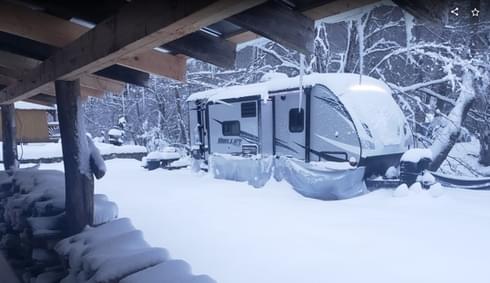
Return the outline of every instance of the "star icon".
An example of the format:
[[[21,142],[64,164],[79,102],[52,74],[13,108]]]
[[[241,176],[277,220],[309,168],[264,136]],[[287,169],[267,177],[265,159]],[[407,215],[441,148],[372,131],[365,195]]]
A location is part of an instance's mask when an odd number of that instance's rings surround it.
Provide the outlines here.
[[[474,8],[471,12],[473,17],[478,17],[480,12],[477,8]]]

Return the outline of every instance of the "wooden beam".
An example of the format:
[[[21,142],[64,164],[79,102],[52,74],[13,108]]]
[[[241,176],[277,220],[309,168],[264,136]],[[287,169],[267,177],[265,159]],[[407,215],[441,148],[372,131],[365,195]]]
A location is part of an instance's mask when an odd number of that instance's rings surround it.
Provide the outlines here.
[[[3,154],[3,161],[5,170],[14,169],[18,167],[18,161],[16,135],[16,128],[15,109],[14,104],[5,104],[1,106],[2,130],[2,136],[3,142],[2,146]]]
[[[313,52],[315,33],[314,21],[299,12],[294,11],[283,4],[275,2],[268,2],[231,17],[227,20],[234,24],[258,34],[285,46],[305,54],[309,54]]]
[[[165,77],[180,81],[185,82],[186,66],[186,56],[180,55],[174,55],[163,53],[155,50],[151,50],[133,56],[129,56],[118,60],[118,65],[125,66],[137,70],[151,73],[158,76]],[[166,62],[162,64],[162,60]]]
[[[94,179],[89,167],[90,161],[90,155],[88,149],[88,144],[83,120],[80,90],[80,84],[78,80],[75,81],[55,81],[58,115],[63,155],[65,178],[65,190],[66,232],[67,236],[81,232],[86,226],[93,223],[94,203]]]
[[[81,86],[84,87],[97,90],[103,90],[114,93],[115,94],[119,94],[123,92],[125,88],[125,84],[114,80],[90,74],[88,75],[82,76],[80,79]]]
[[[137,70],[116,64],[103,69],[96,72],[93,74],[100,76],[116,80],[124,81],[124,82],[144,87],[148,87],[148,84],[150,76],[149,73]]]
[[[161,1],[139,2],[135,1],[124,6],[117,15],[111,17],[60,50],[36,68],[23,77],[22,83],[10,86],[0,92],[0,103],[2,104],[24,99],[39,93],[39,89],[54,80],[68,80],[80,77],[81,75],[91,73],[114,64],[121,57],[135,55],[173,41],[185,35],[196,31],[203,27],[248,9],[266,0],[245,0],[241,1],[227,0],[205,0],[199,1],[181,0],[174,2]]]
[[[6,85],[6,86],[16,83],[16,79],[13,78],[5,75],[0,74],[0,84],[2,85]]]
[[[183,54],[217,66],[225,68],[231,68],[234,66],[236,57],[236,44],[221,38],[207,34],[201,31],[198,31],[166,44],[162,47],[174,52]]]
[[[61,48],[74,41],[90,29],[72,22],[43,13],[28,9],[17,5],[4,2],[0,2],[0,31],[5,32],[33,40],[37,42],[56,47]],[[133,56],[126,58],[120,58],[121,62],[118,60],[115,62],[140,71],[152,73],[156,75],[178,80],[185,77],[186,65],[186,61],[179,57],[169,54],[161,54],[148,50],[136,55],[141,60],[132,60]],[[151,66],[147,64],[151,59]],[[146,67],[149,67],[146,71]]]
[[[238,44],[246,42],[260,38],[262,36],[257,35],[257,34],[250,31],[246,31],[246,32],[236,34],[227,38],[227,40],[228,40],[234,43]]]
[[[54,106],[52,105],[56,104],[56,97],[52,95],[44,94],[40,93],[42,94],[35,95],[28,99],[26,99],[26,101],[39,104],[49,106]]]
[[[324,18],[352,10],[364,6],[378,2],[381,0],[336,0],[334,1],[330,1],[327,3],[309,10],[303,11],[303,14],[314,20],[318,20]]]
[[[38,66],[42,63],[41,61],[14,54],[8,52],[0,51],[0,64],[5,70],[17,70],[24,73],[29,71],[33,69]],[[90,74],[80,77],[81,81],[82,89],[87,88],[96,90],[101,91],[107,91],[119,94],[124,90],[125,84],[121,82],[106,78]],[[3,78],[7,78],[7,76],[0,74],[0,85],[4,81]],[[17,79],[10,78],[8,85],[15,83]],[[52,92],[54,95],[54,86],[51,86]],[[15,71],[11,71],[7,73],[15,74]],[[94,92],[86,91],[88,93],[92,93]]]

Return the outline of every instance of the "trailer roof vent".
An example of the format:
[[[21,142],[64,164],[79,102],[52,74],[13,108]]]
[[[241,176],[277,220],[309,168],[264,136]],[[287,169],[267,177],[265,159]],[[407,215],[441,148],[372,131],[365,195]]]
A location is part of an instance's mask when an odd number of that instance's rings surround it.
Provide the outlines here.
[[[275,72],[268,72],[261,77],[260,82],[264,82],[277,79],[285,79],[289,78],[287,74],[283,73]]]

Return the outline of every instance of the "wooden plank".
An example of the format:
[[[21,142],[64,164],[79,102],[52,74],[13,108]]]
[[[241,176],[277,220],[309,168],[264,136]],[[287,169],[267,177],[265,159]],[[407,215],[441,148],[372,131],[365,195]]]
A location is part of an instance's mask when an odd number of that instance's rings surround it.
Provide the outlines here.
[[[318,20],[324,18],[338,14],[364,6],[378,2],[381,0],[335,0],[309,10],[303,11],[303,14],[314,20]]]
[[[132,84],[143,87],[148,87],[148,84],[150,77],[149,73],[140,71],[117,64],[116,65],[112,65],[108,67],[94,73],[99,76],[122,81]]]
[[[184,82],[186,78],[186,56],[166,54],[155,50],[151,50],[133,56],[129,56],[118,60],[118,65],[126,66],[127,67],[138,70],[151,73],[158,76],[165,77]],[[163,65],[162,60],[166,62]]]
[[[56,97],[52,95],[44,94],[40,93],[42,94],[35,95],[28,99],[26,99],[26,101],[43,105],[48,106],[54,106],[52,105],[56,104]]]
[[[88,75],[82,76],[80,79],[81,86],[87,88],[99,90],[103,90],[114,93],[115,94],[119,94],[123,92],[125,88],[125,84],[114,80],[90,74]]]
[[[313,52],[315,33],[314,21],[306,16],[289,8],[283,4],[275,2],[268,2],[231,17],[227,20],[234,24],[258,34],[285,46],[305,54],[310,54]]]
[[[90,156],[83,118],[80,90],[80,84],[79,80],[73,81],[58,81],[55,82],[58,115],[63,155],[65,178],[65,192],[66,230],[65,232],[67,236],[81,232],[85,227],[93,223],[94,203],[93,197],[94,193],[94,179],[89,167],[90,161]]]
[[[246,32],[236,34],[227,38],[227,40],[228,40],[237,44],[246,42],[260,38],[262,36],[257,35],[257,34],[250,31],[246,31]]]
[[[28,9],[17,5],[4,2],[0,2],[0,31],[6,32],[52,46],[60,48],[75,40],[91,29],[75,23],[43,13]],[[160,54],[149,50],[137,55],[140,60],[133,60],[134,56],[127,58],[121,58],[120,60],[125,62],[116,62],[129,67],[141,71],[152,73],[156,75],[178,80],[185,78],[186,66],[186,61],[179,57],[169,54]]]
[[[169,1],[132,2],[123,7],[118,14],[108,19],[63,48],[57,51],[54,55],[23,77],[22,83],[10,86],[0,92],[0,103],[2,104],[24,99],[39,93],[39,89],[54,80],[68,80],[77,78],[84,74],[91,73],[114,64],[118,59],[127,56],[132,56],[170,42],[196,31],[201,28],[260,4],[266,0],[245,0],[241,1],[227,0],[206,0],[200,1],[182,0],[177,2]]]
[[[7,70],[19,70],[24,73],[29,71],[40,65],[42,62],[34,59],[21,56],[7,52],[0,51],[0,66]],[[101,91],[107,91],[112,92],[118,94],[122,92],[125,87],[124,83],[107,78],[102,77],[90,74],[81,77],[82,88],[88,88]],[[9,82],[8,86],[16,82],[15,78],[11,78],[0,74],[0,83],[1,85],[5,78],[5,82]],[[54,85],[51,87],[54,96]],[[87,91],[87,93],[93,93],[95,92]],[[8,77],[11,80],[7,80]]]
[[[236,44],[221,38],[207,34],[201,31],[197,31],[197,32],[187,35],[181,38],[166,44],[162,47],[174,52],[183,54],[214,65],[225,68],[231,68],[234,66],[236,57]]]
[[[3,142],[2,146],[3,154],[3,161],[5,170],[13,169],[18,167],[18,161],[16,135],[16,128],[15,109],[14,104],[5,104],[1,106],[2,128],[2,134]]]

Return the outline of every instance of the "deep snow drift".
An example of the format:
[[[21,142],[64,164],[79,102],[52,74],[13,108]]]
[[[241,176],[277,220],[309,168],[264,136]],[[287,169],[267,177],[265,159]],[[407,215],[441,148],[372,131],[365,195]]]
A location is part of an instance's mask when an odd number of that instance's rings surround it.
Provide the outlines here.
[[[152,246],[163,247],[169,251],[171,257],[184,259],[190,264],[195,274],[207,274],[220,283],[329,282],[490,282],[488,267],[490,260],[490,192],[483,192],[448,189],[440,197],[434,197],[426,191],[410,192],[405,197],[393,197],[392,190],[380,190],[349,200],[328,202],[304,198],[292,190],[287,183],[270,182],[260,189],[255,189],[247,184],[214,179],[203,173],[196,174],[187,169],[170,171],[164,170],[147,171],[140,167],[139,162],[132,160],[109,160],[107,176],[96,183],[96,192],[106,194],[119,205],[121,217],[130,217],[136,228],[143,230],[146,239]],[[61,168],[62,164],[47,164],[43,168]]]

